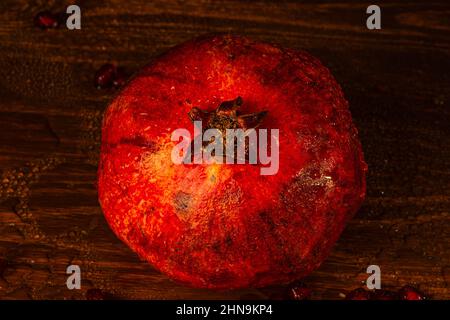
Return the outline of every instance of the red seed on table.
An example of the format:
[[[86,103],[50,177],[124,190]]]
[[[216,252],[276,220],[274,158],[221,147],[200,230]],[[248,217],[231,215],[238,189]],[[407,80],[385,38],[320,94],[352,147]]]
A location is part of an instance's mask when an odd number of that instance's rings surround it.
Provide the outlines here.
[[[52,13],[48,11],[42,11],[36,15],[34,21],[36,26],[42,29],[56,28],[58,25],[58,17]]]
[[[113,81],[113,82],[114,87],[118,87],[117,88],[122,86],[126,83],[127,79],[128,78],[124,68],[122,67],[118,67],[120,68],[117,68],[115,77]]]
[[[422,293],[416,289],[411,286],[407,285],[406,285],[399,290],[399,295],[400,299],[405,300],[424,300],[428,298]]]
[[[107,63],[101,66],[96,73],[94,79],[95,85],[98,89],[102,89],[111,87],[112,86],[116,76],[116,67],[112,64]]]

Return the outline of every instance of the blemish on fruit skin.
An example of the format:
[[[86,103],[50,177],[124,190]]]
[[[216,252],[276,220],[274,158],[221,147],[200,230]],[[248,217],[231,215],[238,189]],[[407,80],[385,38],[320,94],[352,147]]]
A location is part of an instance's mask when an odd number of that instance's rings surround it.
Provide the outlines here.
[[[191,195],[182,191],[178,191],[175,195],[173,200],[174,202],[174,206],[177,212],[183,215],[186,214],[189,209],[190,204],[192,199]]]
[[[263,211],[259,213],[259,216],[264,223],[269,227],[269,230],[273,232],[275,230],[276,226],[276,225],[271,216],[268,212],[264,211]]]

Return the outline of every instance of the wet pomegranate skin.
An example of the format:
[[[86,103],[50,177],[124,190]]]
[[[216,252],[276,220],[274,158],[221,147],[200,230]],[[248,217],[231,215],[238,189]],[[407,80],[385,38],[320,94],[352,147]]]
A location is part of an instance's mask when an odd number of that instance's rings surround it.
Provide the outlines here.
[[[111,103],[104,115],[98,182],[99,199],[105,216],[115,234],[142,258],[173,279],[191,286],[221,289],[263,286],[286,283],[304,277],[320,265],[341,233],[346,223],[355,213],[364,199],[366,167],[357,134],[341,89],[327,68],[306,52],[287,49],[237,36],[219,35],[194,39],[172,49],[142,69]],[[242,113],[269,112],[259,128],[279,129],[279,172],[274,175],[260,175],[261,165],[213,164],[176,165],[171,161],[171,152],[176,142],[171,142],[171,132],[178,128],[187,128],[193,135],[193,126],[187,114],[194,107],[213,112],[223,101],[232,100],[242,96]]]

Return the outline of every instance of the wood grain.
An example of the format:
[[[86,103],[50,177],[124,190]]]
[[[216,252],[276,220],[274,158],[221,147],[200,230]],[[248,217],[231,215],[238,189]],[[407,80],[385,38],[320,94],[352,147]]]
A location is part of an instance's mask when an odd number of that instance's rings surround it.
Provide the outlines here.
[[[348,226],[325,263],[303,281],[313,290],[312,299],[342,299],[342,294],[360,286],[367,276],[365,270],[370,263],[380,265],[382,272],[382,287],[395,289],[405,284],[412,284],[436,299],[450,299],[450,73],[450,4],[446,1],[392,1],[382,5],[382,30],[370,31],[365,26],[366,8],[370,3],[355,1],[200,1],[82,1],[82,30],[72,31],[62,28],[44,31],[33,26],[33,18],[37,12],[47,9],[57,11],[74,2],[7,0],[0,3],[0,299],[84,299],[87,289],[100,288],[118,298],[129,299],[258,298],[265,299],[279,295],[287,289],[282,287],[228,291],[213,291],[193,289],[176,284],[143,262],[113,235],[105,221],[97,201],[95,182],[102,112],[115,94],[113,90],[98,91],[93,85],[93,73],[104,62],[116,62],[132,73],[172,46],[201,34],[219,32],[236,33],[294,48],[306,49],[321,59],[333,72],[348,98],[369,167],[367,200]],[[82,290],[67,290],[65,268],[70,264],[80,264],[82,271]]]

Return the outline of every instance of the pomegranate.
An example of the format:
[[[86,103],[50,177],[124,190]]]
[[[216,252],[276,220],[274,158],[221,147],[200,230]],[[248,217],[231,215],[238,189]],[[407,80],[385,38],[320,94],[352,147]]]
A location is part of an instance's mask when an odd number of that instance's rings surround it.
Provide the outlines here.
[[[360,206],[365,195],[365,181],[366,167],[357,133],[341,89],[327,68],[307,52],[288,49],[238,36],[218,35],[197,38],[172,49],[142,69],[122,90],[106,110],[103,121],[101,153],[98,174],[99,199],[105,216],[114,233],[142,258],[173,279],[191,286],[220,289],[264,286],[292,282],[307,275],[319,266],[326,257],[348,221]],[[196,120],[204,120],[204,128],[216,128],[221,132],[231,128],[279,129],[279,139],[275,142],[279,148],[279,167],[274,175],[261,174],[264,163],[174,163],[171,155],[178,142],[171,139],[173,130],[184,128],[194,137],[195,129],[191,123]]]

